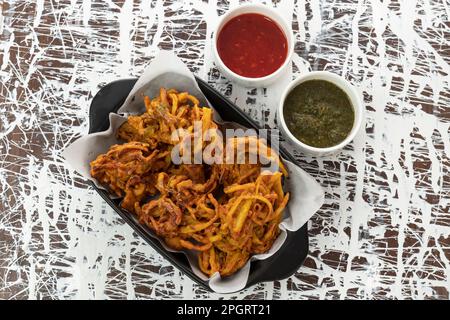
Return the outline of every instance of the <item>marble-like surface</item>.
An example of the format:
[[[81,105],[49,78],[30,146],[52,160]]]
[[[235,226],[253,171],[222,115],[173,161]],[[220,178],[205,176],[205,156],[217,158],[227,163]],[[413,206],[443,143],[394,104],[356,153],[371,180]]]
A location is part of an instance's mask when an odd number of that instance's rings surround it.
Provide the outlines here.
[[[354,0],[305,0],[268,2],[292,22],[296,43],[291,73],[270,88],[250,90],[233,85],[220,75],[212,63],[211,33],[217,20],[227,9],[238,5],[239,1],[171,1],[93,0],[25,1],[5,0],[0,7],[0,299],[33,298],[171,298],[304,299],[419,298],[450,299],[450,3],[446,0]],[[140,239],[77,174],[63,164],[60,151],[72,141],[87,132],[89,103],[96,92],[110,80],[138,76],[159,48],[174,50],[195,73],[212,84],[261,123],[271,127],[276,126],[275,111],[279,92],[294,76],[310,70],[328,70],[343,76],[352,82],[363,96],[366,113],[366,125],[351,145],[335,157],[319,159],[304,157],[293,150],[305,169],[319,181],[326,191],[326,203],[310,222],[310,253],[305,263],[294,276],[286,280],[260,284],[236,294],[223,296],[206,292],[173,267]]]

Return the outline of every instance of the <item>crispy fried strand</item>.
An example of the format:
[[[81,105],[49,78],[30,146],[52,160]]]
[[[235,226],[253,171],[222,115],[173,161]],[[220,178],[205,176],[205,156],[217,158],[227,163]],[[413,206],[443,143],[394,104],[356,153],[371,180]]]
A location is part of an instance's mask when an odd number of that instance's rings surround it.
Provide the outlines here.
[[[122,207],[135,214],[141,222],[163,239],[169,247],[179,250],[192,250],[198,252],[198,263],[201,271],[210,276],[217,272],[222,276],[232,275],[245,265],[252,255],[267,252],[279,234],[278,226],[290,196],[283,191],[283,178],[287,176],[287,172],[276,152],[267,146],[263,140],[253,136],[231,138],[227,142],[230,147],[219,154],[211,154],[209,158],[218,157],[224,161],[218,164],[187,164],[175,165],[170,158],[171,153],[178,144],[181,152],[203,152],[207,142],[196,139],[194,127],[198,120],[202,125],[201,135],[211,134],[209,129],[217,129],[218,125],[213,120],[212,110],[200,106],[199,100],[187,92],[179,92],[173,89],[161,88],[156,98],[144,97],[145,113],[129,116],[119,129],[117,135],[126,142],[121,145],[115,145],[91,163],[91,175],[122,199]],[[277,164],[279,169],[270,171],[265,168],[267,161]],[[211,143],[220,143],[219,136],[212,131]],[[249,163],[252,157],[259,160],[255,163]]]

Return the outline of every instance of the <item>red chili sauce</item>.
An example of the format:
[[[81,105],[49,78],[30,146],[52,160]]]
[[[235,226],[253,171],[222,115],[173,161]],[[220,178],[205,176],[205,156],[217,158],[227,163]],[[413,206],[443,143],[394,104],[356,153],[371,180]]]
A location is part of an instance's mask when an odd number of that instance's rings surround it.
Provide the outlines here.
[[[251,13],[239,15],[227,22],[220,31],[217,40],[217,47],[219,55],[224,64],[231,70],[239,75],[246,77],[255,78],[263,77],[271,74],[281,67],[286,59],[288,46],[286,36],[280,27],[272,19],[260,14]]]

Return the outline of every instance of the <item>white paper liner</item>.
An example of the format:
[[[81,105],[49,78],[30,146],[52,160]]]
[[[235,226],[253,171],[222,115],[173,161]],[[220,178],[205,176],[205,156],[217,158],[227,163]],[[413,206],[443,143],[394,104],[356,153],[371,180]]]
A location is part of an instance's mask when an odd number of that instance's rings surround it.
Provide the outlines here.
[[[180,91],[187,91],[198,98],[202,105],[207,105],[212,108],[198,86],[193,75],[180,59],[170,51],[160,51],[137,81],[133,88],[118,112],[125,115],[110,114],[110,127],[106,131],[90,134],[80,138],[70,145],[63,151],[62,155],[68,164],[85,178],[94,182],[96,186],[105,189],[90,176],[90,162],[100,154],[105,153],[111,145],[120,143],[115,134],[118,128],[126,119],[126,114],[139,114],[145,111],[143,100],[144,94],[153,97],[158,95],[160,87],[174,88]],[[219,293],[229,293],[238,291],[244,288],[248,279],[250,268],[250,261],[255,260],[263,260],[273,255],[283,244],[287,236],[286,230],[295,231],[301,228],[322,205],[324,201],[324,192],[318,183],[308,174],[293,163],[283,159],[289,174],[289,178],[285,180],[285,189],[291,194],[290,199],[284,214],[284,218],[280,224],[281,233],[267,253],[252,256],[243,268],[231,276],[222,279],[218,273],[209,278],[209,285],[212,290]],[[188,259],[193,272],[203,280],[208,280],[208,277],[198,268],[197,253],[190,251],[183,251]],[[157,238],[166,250],[173,252],[161,239],[151,232],[153,237]],[[215,120],[221,122],[215,111]]]

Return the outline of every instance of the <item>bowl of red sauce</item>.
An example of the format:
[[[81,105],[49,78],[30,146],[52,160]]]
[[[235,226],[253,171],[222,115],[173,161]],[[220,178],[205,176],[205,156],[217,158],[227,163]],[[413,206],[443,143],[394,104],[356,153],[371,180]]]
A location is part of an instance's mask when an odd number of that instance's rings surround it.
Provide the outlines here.
[[[263,87],[269,85],[285,72],[289,65],[293,54],[293,36],[292,31],[288,23],[276,10],[260,4],[247,4],[231,10],[222,16],[213,35],[213,50],[217,67],[228,78],[247,87]]]

